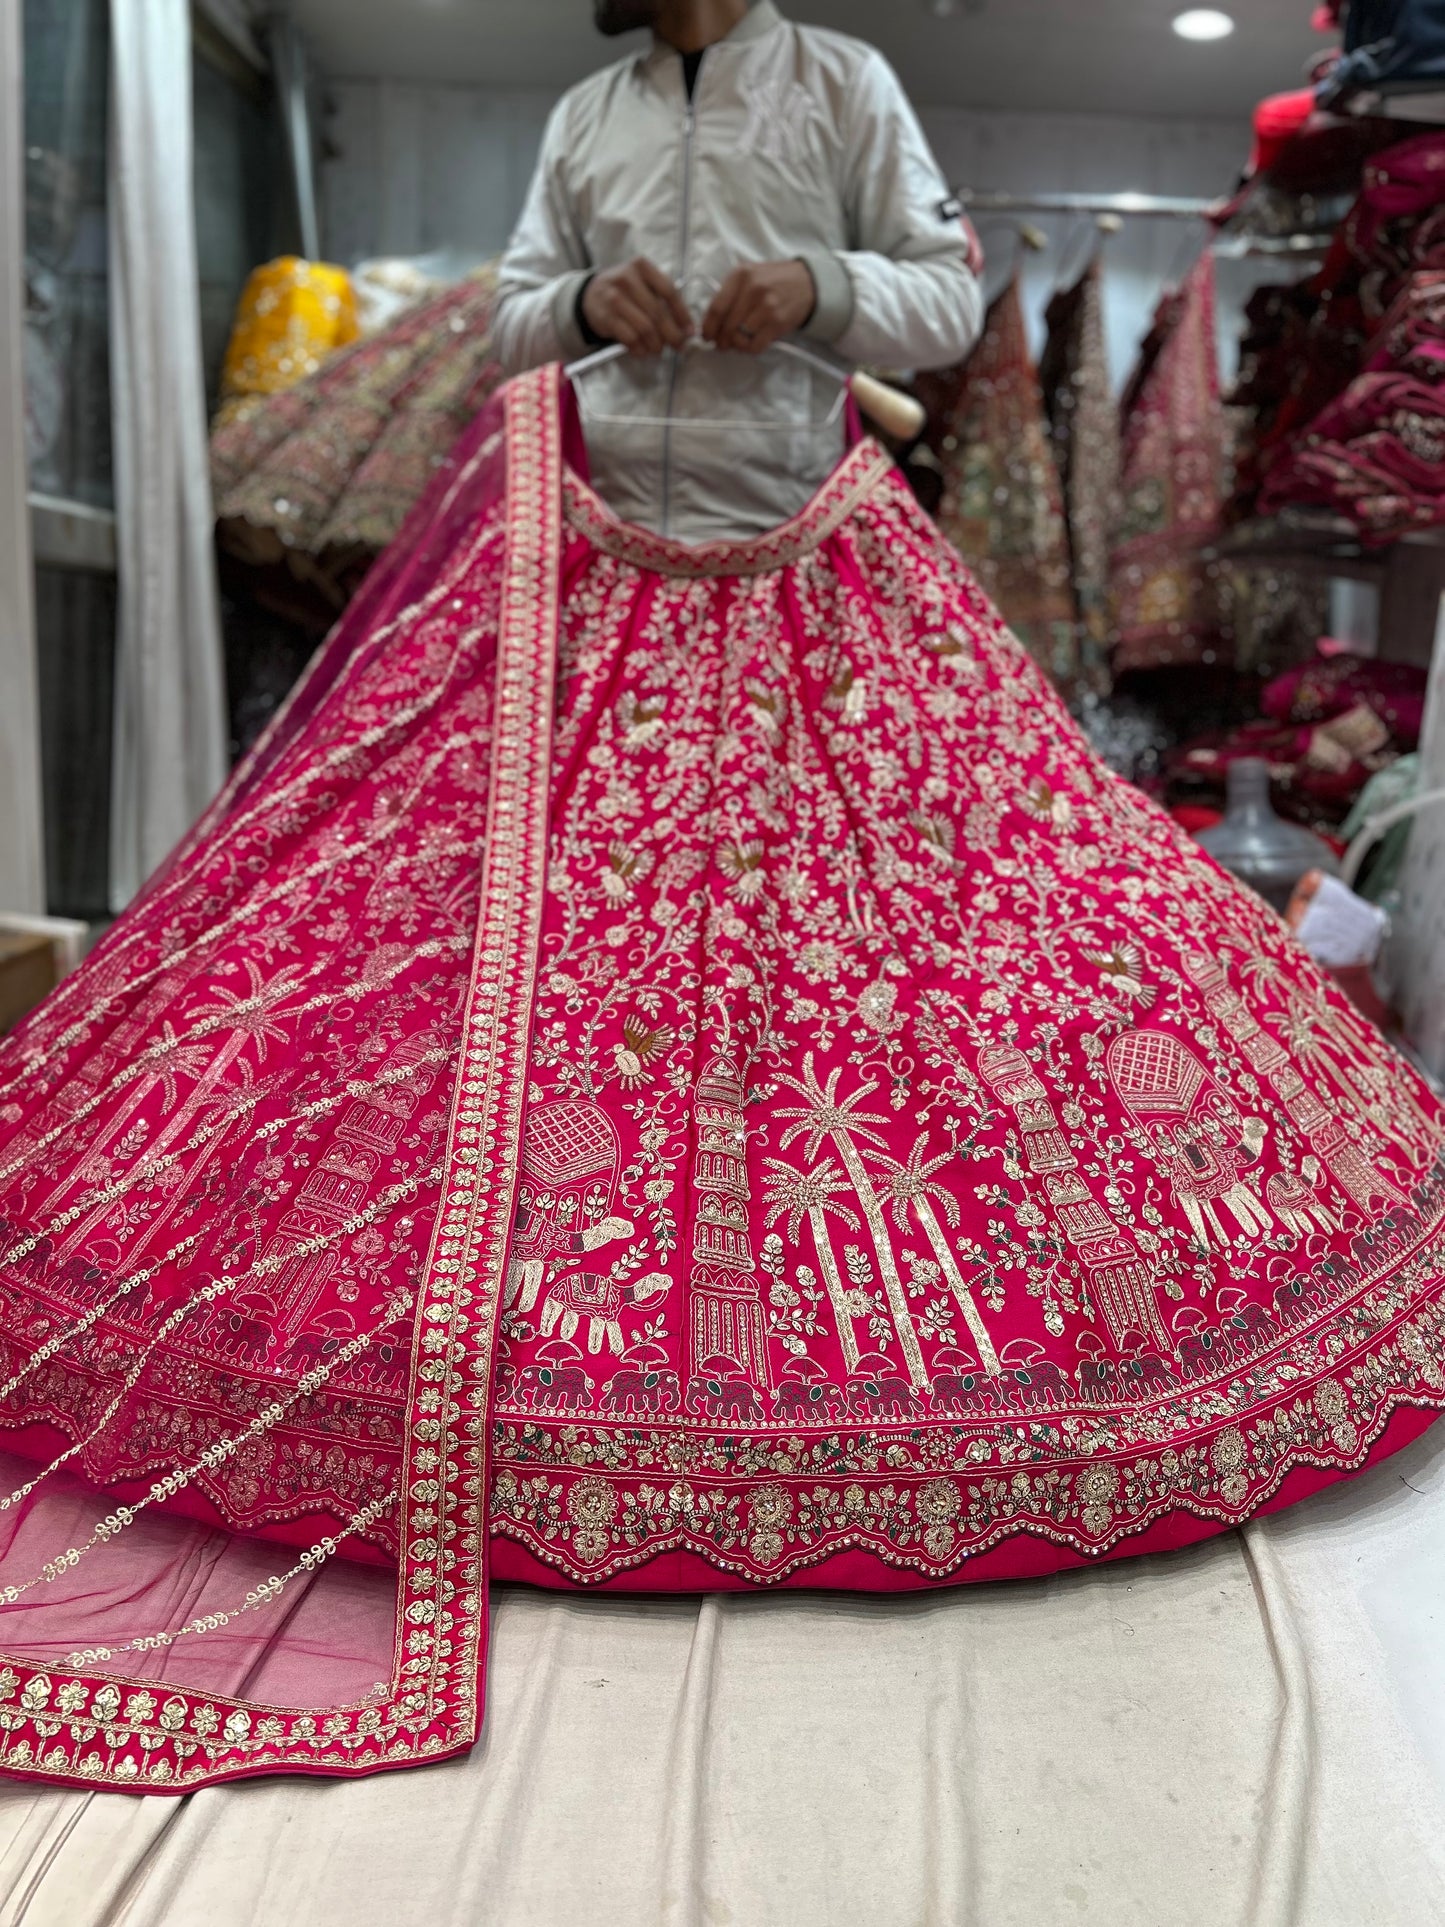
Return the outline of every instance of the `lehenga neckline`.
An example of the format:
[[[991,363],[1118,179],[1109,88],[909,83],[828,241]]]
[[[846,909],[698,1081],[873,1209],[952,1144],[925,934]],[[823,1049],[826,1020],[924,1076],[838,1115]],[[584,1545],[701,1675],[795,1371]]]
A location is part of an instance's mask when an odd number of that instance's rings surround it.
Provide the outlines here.
[[[563,416],[565,453],[562,466],[563,512],[569,525],[583,533],[597,548],[637,567],[662,575],[703,578],[758,575],[789,565],[825,542],[894,468],[892,460],[880,443],[860,432],[808,502],[796,514],[774,528],[749,537],[719,539],[699,544],[686,543],[624,520],[604,500],[571,457],[570,448],[581,443],[580,424],[566,419],[576,406],[571,388],[561,381],[559,403]]]

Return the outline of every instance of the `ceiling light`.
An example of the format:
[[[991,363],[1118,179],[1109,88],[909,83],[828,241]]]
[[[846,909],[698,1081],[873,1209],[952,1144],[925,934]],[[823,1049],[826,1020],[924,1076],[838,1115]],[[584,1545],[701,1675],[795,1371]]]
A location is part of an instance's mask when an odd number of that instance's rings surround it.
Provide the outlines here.
[[[1202,42],[1222,39],[1234,31],[1235,21],[1227,14],[1214,8],[1188,9],[1173,20],[1174,32],[1185,39]]]

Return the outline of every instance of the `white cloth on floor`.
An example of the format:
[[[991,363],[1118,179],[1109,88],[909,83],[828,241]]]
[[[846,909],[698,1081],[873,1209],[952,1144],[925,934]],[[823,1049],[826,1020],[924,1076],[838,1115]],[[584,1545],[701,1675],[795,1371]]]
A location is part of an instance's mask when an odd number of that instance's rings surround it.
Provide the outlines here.
[[[468,1760],[360,1781],[275,1779],[164,1800],[0,1784],[0,1927],[581,1927],[1038,1927],[1419,1927],[1445,1917],[1445,1653],[1437,1636],[1445,1584],[1445,1427],[1360,1479],[1197,1549],[1040,1581],[892,1598],[813,1594],[654,1600],[498,1591],[485,1740]]]

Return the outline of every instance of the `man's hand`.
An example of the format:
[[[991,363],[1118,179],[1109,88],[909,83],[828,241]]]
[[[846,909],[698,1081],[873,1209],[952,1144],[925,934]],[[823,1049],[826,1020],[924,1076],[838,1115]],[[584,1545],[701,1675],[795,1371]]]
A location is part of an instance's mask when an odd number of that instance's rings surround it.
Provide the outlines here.
[[[753,264],[732,270],[714,298],[702,323],[702,335],[719,349],[759,354],[804,325],[812,314],[817,297],[811,272],[803,261],[797,259]]]
[[[634,356],[657,356],[667,348],[680,349],[694,332],[692,319],[675,284],[647,258],[639,257],[623,266],[598,272],[589,283],[582,301],[582,312],[590,328],[604,340],[620,343]]]

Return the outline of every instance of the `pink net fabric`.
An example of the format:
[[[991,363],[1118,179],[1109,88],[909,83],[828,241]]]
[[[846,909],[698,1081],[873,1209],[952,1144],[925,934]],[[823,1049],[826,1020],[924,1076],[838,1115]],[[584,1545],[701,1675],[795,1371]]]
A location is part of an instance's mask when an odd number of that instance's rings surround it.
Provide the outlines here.
[[[35,1596],[10,1605],[3,1620],[4,1648],[44,1669],[74,1672],[102,1649],[120,1659],[125,1676],[151,1688],[174,1686],[299,1709],[345,1704],[371,1693],[390,1671],[395,1632],[395,1577],[390,1569],[337,1559],[295,1575],[276,1610],[235,1609],[292,1563],[264,1541],[157,1511]],[[82,1544],[115,1502],[87,1481],[58,1474],[27,1508],[7,1515],[0,1533],[0,1565],[7,1577],[40,1571],[58,1548]],[[34,1464],[7,1453],[0,1464],[7,1492],[33,1475]],[[133,1646],[130,1642],[187,1627],[197,1628],[166,1645]]]
[[[481,896],[500,600],[504,589],[506,452],[500,405],[476,422],[420,512],[209,817],[80,970],[4,1047],[0,1055],[0,1383],[14,1478],[0,1515],[0,1650],[47,1664],[118,1668],[118,1677],[328,1709],[371,1692],[395,1664],[399,1500],[419,1292],[441,1198]],[[192,1706],[155,1760],[175,1775],[243,1769],[267,1715],[234,1713],[249,1724],[240,1760]],[[0,1677],[49,1711],[60,1683]],[[109,1709],[110,1676],[79,1703]],[[21,1768],[39,1755],[33,1739],[7,1750]]]

